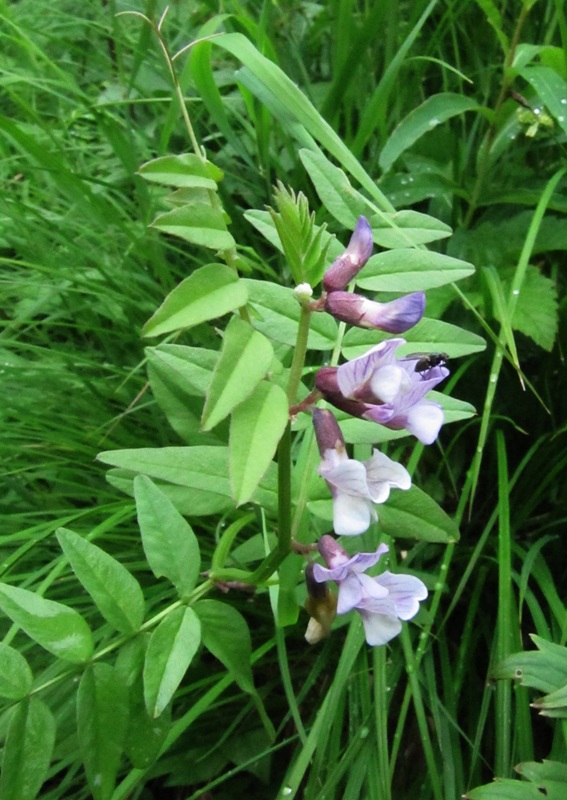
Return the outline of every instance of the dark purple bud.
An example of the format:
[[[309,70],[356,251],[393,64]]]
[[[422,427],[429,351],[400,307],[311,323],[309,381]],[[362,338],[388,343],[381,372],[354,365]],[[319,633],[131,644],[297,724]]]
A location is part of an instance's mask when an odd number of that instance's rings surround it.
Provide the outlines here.
[[[332,412],[327,409],[313,408],[313,421],[317,443],[321,456],[324,457],[325,452],[330,449],[334,450],[344,448],[345,443],[343,435],[339,426]]]
[[[369,223],[364,216],[360,216],[345,252],[339,256],[327,271],[323,280],[324,289],[330,293],[345,289],[366,263],[371,255],[373,246],[372,233]]]
[[[370,300],[360,295],[336,290],[325,298],[325,310],[339,320],[358,327],[382,330],[391,333],[400,333],[406,331],[417,323],[423,315],[425,307],[425,295],[421,292],[413,293],[386,303],[382,303]]]

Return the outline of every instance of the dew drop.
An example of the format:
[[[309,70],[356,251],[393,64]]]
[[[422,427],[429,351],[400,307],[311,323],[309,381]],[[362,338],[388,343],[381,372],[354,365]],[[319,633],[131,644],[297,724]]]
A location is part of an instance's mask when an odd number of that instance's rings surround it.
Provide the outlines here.
[[[518,296],[520,294],[520,290],[518,289],[514,289],[512,293],[514,296]]]
[[[562,105],[567,105],[567,98],[562,98],[560,101]]]
[[[563,115],[561,115],[557,117],[557,118],[560,123],[564,122],[565,118]]]
[[[498,377],[494,374],[490,376],[490,382],[492,383],[496,383],[497,378]]]
[[[290,787],[284,787],[281,793],[283,797],[287,797],[291,795],[292,793],[292,788]]]

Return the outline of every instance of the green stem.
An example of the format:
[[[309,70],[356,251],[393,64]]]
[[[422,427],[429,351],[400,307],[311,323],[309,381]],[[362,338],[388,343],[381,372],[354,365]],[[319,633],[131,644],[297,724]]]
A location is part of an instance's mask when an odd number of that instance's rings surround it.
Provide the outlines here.
[[[302,305],[292,363],[288,383],[287,393],[289,404],[294,405],[298,389],[302,376],[307,348],[309,330],[311,315],[311,310],[306,306]]]
[[[266,581],[275,571],[291,550],[292,530],[291,464],[291,427],[289,421],[278,447],[278,545],[263,561],[250,577],[250,581],[258,584]],[[296,342],[288,383],[287,392],[288,401],[292,406],[295,401],[305,362],[311,313],[309,307],[302,305],[298,327]]]
[[[283,558],[289,553],[291,548],[291,476],[291,427],[289,421],[278,446],[278,549]]]
[[[510,519],[509,486],[505,441],[502,431],[497,431],[496,438],[498,462],[499,509],[498,562],[498,608],[496,646],[496,661],[501,662],[511,653],[512,633],[511,619],[512,615],[512,585]],[[511,777],[511,753],[510,742],[512,734],[511,682],[500,680],[496,684],[495,711],[496,715],[495,758],[494,776],[501,778]]]
[[[386,655],[386,647],[374,647],[373,651],[374,709],[376,732],[376,745],[377,773],[380,783],[378,790],[378,797],[382,800],[391,800],[391,783],[389,770],[388,712],[386,670],[387,670]]]

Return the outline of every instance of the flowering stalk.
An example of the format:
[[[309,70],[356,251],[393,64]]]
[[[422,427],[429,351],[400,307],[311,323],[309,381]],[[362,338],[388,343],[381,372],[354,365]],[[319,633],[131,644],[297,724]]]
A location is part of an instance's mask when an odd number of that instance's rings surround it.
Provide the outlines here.
[[[254,572],[251,577],[254,582],[261,583],[271,576],[291,550],[292,536],[291,463],[291,427],[289,421],[278,446],[278,545],[264,560]],[[296,342],[288,383],[287,392],[288,399],[291,405],[296,397],[305,360],[311,314],[309,304],[300,301],[301,309]]]

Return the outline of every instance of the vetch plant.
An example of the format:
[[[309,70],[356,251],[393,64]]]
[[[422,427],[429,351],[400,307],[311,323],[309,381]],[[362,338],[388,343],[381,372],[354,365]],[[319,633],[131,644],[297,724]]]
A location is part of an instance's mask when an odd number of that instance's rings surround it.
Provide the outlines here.
[[[422,443],[433,444],[443,423],[467,419],[475,412],[468,403],[429,392],[450,374],[440,361],[423,369],[423,351],[457,357],[482,348],[481,338],[425,316],[425,290],[473,273],[472,265],[454,258],[446,271],[442,257],[424,249],[420,231],[398,223],[394,210],[377,185],[290,79],[240,33],[229,33],[193,44],[195,80],[205,80],[207,58],[213,46],[239,59],[253,79],[258,102],[266,102],[288,136],[297,138],[303,163],[318,165],[310,174],[321,205],[313,214],[304,195],[277,184],[271,210],[248,209],[236,230],[247,221],[281,257],[280,271],[266,267],[246,243],[235,239],[223,192],[223,172],[197,140],[174,65],[161,33],[163,19],[153,28],[164,53],[193,152],[158,157],[138,170],[170,206],[153,220],[152,228],[176,239],[192,255],[191,268],[146,323],[141,334],[148,339],[169,338],[146,349],[149,387],[179,442],[173,445],[107,450],[99,454],[112,486],[134,499],[139,536],[137,558],[144,566],[140,580],[109,551],[103,528],[85,536],[64,527],[57,531],[62,561],[40,590],[0,584],[0,609],[54,660],[36,687],[29,663],[7,644],[2,654],[14,677],[7,690],[14,702],[4,748],[4,775],[16,786],[27,779],[26,797],[38,794],[59,738],[75,731],[89,789],[95,800],[126,797],[141,791],[148,777],[167,773],[168,756],[203,708],[213,708],[219,695],[232,683],[268,747],[288,724],[272,718],[265,707],[272,675],[254,674],[252,662],[277,644],[286,699],[302,747],[318,728],[307,735],[286,666],[283,630],[302,632],[307,579],[308,641],[343,640],[334,615],[357,610],[370,647],[382,647],[401,632],[405,658],[413,634],[402,629],[428,595],[424,580],[393,570],[367,576],[396,540],[452,544],[459,536],[455,522],[409,478],[407,440],[397,453],[390,444],[410,433]],[[353,621],[328,695],[320,702],[323,725],[364,641]],[[255,592],[255,608],[272,609],[276,636],[254,652],[249,618],[237,599]],[[70,604],[43,596],[69,564],[66,577],[90,596],[93,613],[84,617]],[[384,249],[390,254],[409,249],[424,261],[388,273],[373,245],[385,225],[396,235]],[[349,557],[329,532],[337,536],[364,537],[365,550]],[[72,712],[61,724],[49,705],[59,690]],[[446,236],[446,227],[428,219],[432,236]],[[302,781],[291,764],[290,798]],[[214,102],[214,82],[209,82],[205,102]],[[387,283],[395,271],[403,293]],[[21,770],[28,761],[35,765],[30,779]],[[327,401],[342,413],[339,417],[321,404]],[[328,566],[312,561],[317,549]],[[332,236],[322,217],[341,233]],[[339,586],[337,599],[328,582]],[[306,770],[310,757],[297,762]],[[402,331],[406,339],[387,338]],[[316,647],[305,656],[316,660]]]

